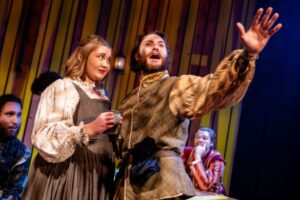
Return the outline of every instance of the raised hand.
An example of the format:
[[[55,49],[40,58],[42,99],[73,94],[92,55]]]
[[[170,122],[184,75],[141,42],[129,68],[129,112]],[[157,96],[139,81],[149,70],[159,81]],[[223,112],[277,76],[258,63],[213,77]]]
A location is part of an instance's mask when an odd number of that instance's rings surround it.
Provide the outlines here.
[[[206,150],[206,144],[202,145],[204,146],[198,145],[195,147],[195,160],[201,160],[201,158],[203,154]]]
[[[277,19],[278,19],[279,15],[280,14],[276,13],[272,15],[273,8],[269,7],[266,11],[262,17],[263,12],[262,8],[258,9],[258,10],[253,20],[250,28],[246,32],[244,27],[241,23],[237,23],[237,27],[239,31],[241,39],[245,49],[250,53],[257,54],[255,53],[260,53],[264,48],[268,42],[272,35],[273,35],[281,29],[282,25],[281,23],[277,24],[274,28],[273,26]]]
[[[97,134],[105,132],[108,129],[112,128],[114,125],[114,116],[113,112],[103,112],[105,113],[101,113],[96,119],[91,122],[87,124],[85,124],[84,128],[86,133],[90,136],[97,135]]]

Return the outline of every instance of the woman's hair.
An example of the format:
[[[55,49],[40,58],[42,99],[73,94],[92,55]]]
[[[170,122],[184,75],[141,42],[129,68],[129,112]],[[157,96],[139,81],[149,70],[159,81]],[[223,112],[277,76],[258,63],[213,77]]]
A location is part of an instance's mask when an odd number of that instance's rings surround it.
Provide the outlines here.
[[[135,45],[131,52],[130,61],[130,67],[132,71],[137,73],[141,71],[141,69],[138,62],[135,57],[136,54],[139,50],[139,46],[140,48],[141,43],[146,36],[151,34],[155,34],[161,37],[165,43],[167,51],[166,65],[166,69],[168,69],[168,68],[171,63],[170,48],[169,48],[167,36],[163,33],[159,31],[153,31],[149,32],[145,32],[145,33],[138,36],[135,42]]]
[[[69,77],[73,79],[80,79],[84,81],[85,75],[85,69],[87,60],[91,52],[95,50],[97,47],[101,46],[105,46],[111,48],[110,44],[104,39],[102,37],[93,34],[82,40],[78,45],[72,54],[67,61],[64,67],[65,67],[65,77]],[[79,59],[80,56],[80,61]]]

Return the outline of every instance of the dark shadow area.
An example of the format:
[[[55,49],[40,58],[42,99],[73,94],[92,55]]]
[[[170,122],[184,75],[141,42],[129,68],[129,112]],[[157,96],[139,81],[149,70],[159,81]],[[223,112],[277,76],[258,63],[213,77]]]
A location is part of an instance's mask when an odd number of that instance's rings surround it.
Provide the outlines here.
[[[280,13],[280,22],[283,23],[283,29],[273,37],[268,45],[261,55],[257,63],[256,73],[252,84],[243,102],[242,112],[239,130],[230,191],[230,196],[239,199],[253,199],[257,200],[264,199],[297,199],[299,182],[299,164],[297,164],[300,141],[299,132],[300,119],[299,115],[300,111],[300,55],[299,51],[300,43],[300,35],[299,12],[300,2],[296,0],[275,0],[271,1],[257,1],[257,7],[267,8],[269,6],[273,6],[275,11]]]

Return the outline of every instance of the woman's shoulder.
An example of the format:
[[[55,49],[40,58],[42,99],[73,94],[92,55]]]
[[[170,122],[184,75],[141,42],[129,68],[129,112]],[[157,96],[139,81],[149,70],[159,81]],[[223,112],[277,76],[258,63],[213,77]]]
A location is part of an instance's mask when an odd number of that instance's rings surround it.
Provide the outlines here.
[[[59,96],[71,95],[69,93],[71,92],[72,94],[75,90],[75,88],[73,84],[72,85],[72,80],[69,78],[62,78],[64,79],[59,79],[55,81],[45,89],[45,90],[42,94],[42,96],[49,96],[56,95],[56,97],[59,93]]]
[[[70,78],[65,78],[57,80],[50,86],[52,86],[58,89],[65,90],[71,88],[69,87],[74,88],[74,84],[76,84],[75,81]]]

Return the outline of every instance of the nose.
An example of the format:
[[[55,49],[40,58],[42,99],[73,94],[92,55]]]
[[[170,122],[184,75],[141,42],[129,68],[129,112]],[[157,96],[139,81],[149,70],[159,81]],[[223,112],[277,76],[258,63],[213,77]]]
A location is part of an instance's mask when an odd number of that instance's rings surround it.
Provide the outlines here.
[[[154,42],[153,46],[153,50],[158,50],[158,44],[155,44]]]
[[[13,115],[11,118],[11,122],[14,124],[17,124],[20,120],[18,116],[17,115]]]
[[[199,144],[200,142],[201,144],[205,141],[204,140],[203,138],[199,138],[198,142],[199,140]]]
[[[102,67],[104,68],[108,68],[108,67],[110,64],[111,63],[107,60],[103,60],[101,64]]]

